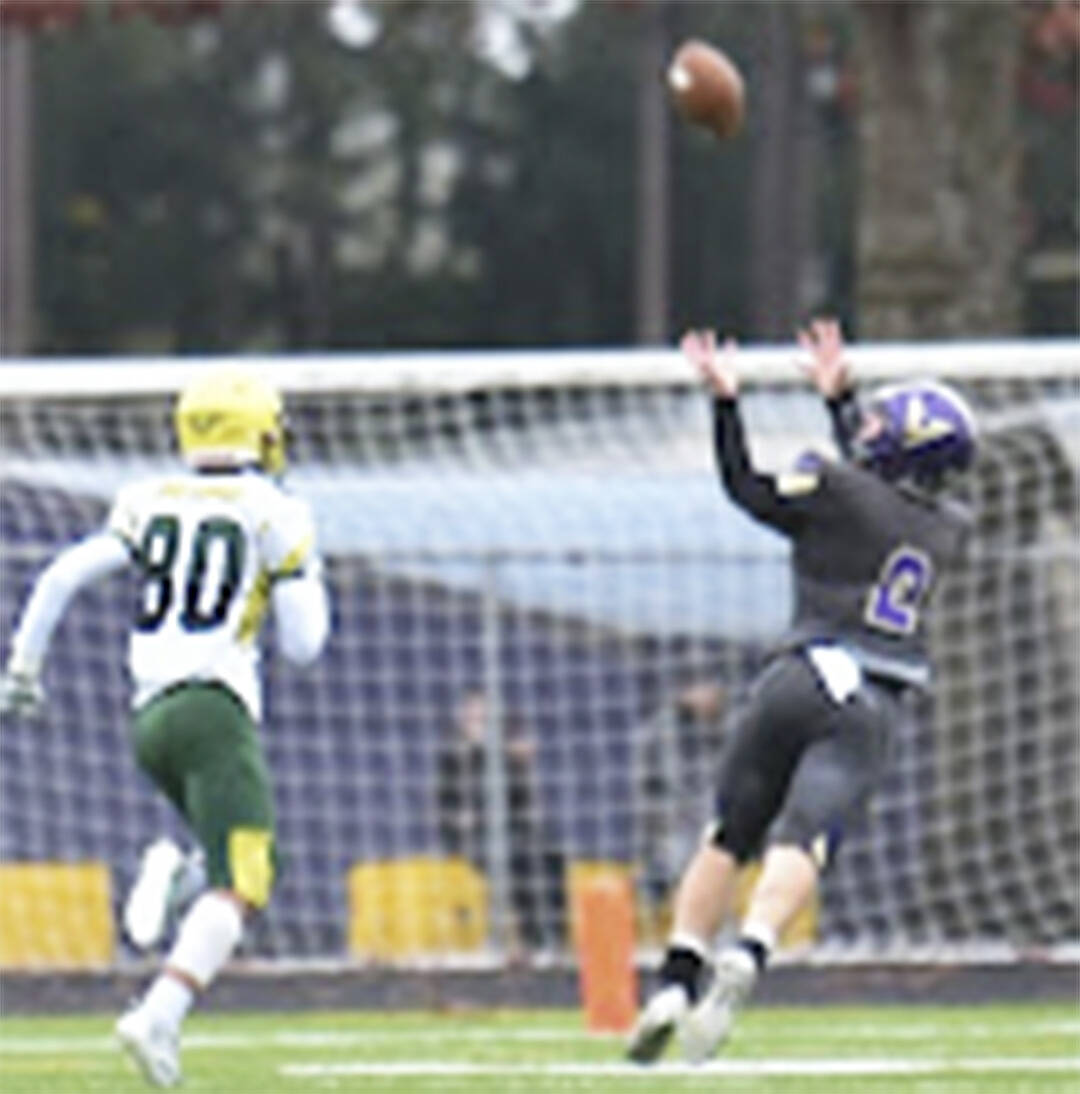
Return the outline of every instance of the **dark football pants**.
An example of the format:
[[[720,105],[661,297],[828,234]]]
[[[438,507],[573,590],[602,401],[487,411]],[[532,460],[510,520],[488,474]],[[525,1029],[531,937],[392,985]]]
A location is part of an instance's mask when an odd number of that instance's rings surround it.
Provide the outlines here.
[[[831,697],[802,651],[792,651],[772,660],[753,683],[749,695],[728,720],[718,788],[717,813],[710,840],[742,862],[757,857],[767,844],[799,845],[812,854],[823,868],[848,829],[860,813],[886,765],[893,736],[907,716],[900,688],[864,676],[860,688],[842,703]]]

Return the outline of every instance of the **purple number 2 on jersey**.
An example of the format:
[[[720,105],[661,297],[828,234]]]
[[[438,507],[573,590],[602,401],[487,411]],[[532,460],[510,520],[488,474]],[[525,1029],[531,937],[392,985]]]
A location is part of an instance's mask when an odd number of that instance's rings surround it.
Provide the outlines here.
[[[933,568],[929,557],[923,552],[908,545],[902,545],[890,553],[882,567],[878,581],[870,590],[866,606],[865,618],[867,623],[876,628],[894,634],[911,634],[917,629],[922,601],[932,584]]]

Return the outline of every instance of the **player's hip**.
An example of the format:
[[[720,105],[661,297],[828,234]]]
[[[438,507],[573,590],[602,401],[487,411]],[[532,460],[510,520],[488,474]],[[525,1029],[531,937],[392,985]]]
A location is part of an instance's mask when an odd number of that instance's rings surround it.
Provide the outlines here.
[[[897,727],[908,717],[903,688],[866,673],[841,647],[811,646],[786,651],[771,658],[753,684],[746,701],[737,708],[732,719],[732,735],[752,734],[764,743],[771,740],[779,753],[799,750],[823,738],[850,735],[875,749],[886,748]]]
[[[181,772],[225,766],[232,757],[245,752],[259,753],[259,747],[255,724],[245,703],[232,689],[217,680],[197,680],[178,683],[162,690],[134,712],[131,731],[134,748],[140,764],[152,772],[167,768]]]
[[[136,715],[161,697],[171,694],[180,688],[201,684],[222,686],[243,704],[250,718],[257,723],[261,717],[261,691],[258,675],[258,655],[256,650],[231,643],[194,642],[180,647],[136,639],[132,642],[129,653],[129,666],[134,685],[132,705]]]

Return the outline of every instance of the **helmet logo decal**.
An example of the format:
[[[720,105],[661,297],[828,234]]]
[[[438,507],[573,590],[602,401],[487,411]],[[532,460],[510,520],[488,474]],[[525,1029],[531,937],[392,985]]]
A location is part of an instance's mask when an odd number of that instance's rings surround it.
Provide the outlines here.
[[[929,412],[921,395],[913,394],[907,401],[904,418],[904,446],[908,448],[915,447],[938,440],[953,432],[953,426],[947,419],[935,417]]]
[[[191,414],[189,419],[191,427],[196,433],[205,433],[215,428],[222,421],[222,414],[216,411],[208,411],[206,412],[196,412]]]

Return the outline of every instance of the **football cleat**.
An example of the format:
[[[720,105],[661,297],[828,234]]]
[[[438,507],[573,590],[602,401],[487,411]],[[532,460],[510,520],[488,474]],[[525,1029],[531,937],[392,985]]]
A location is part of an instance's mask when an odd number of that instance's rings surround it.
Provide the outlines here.
[[[631,1061],[642,1064],[652,1063],[662,1054],[672,1036],[690,1011],[690,1003],[685,989],[680,984],[671,984],[657,991],[649,1000],[637,1021],[629,1037],[626,1054]]]
[[[752,992],[758,974],[756,965],[749,953],[734,945],[723,952],[716,959],[713,979],[707,991],[680,1025],[680,1040],[684,1057],[689,1064],[701,1064],[711,1057],[729,1037],[735,1014]]]
[[[132,942],[141,949],[149,949],[162,939],[168,921],[173,889],[183,866],[184,859],[180,850],[172,840],[164,837],[149,845],[142,857],[139,874],[125,904],[123,915],[125,930]]]
[[[142,1008],[135,1008],[120,1018],[115,1027],[115,1033],[120,1045],[150,1085],[161,1087],[169,1087],[177,1085],[182,1080],[179,1059],[179,1036],[177,1030],[153,1019]]]

